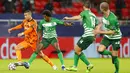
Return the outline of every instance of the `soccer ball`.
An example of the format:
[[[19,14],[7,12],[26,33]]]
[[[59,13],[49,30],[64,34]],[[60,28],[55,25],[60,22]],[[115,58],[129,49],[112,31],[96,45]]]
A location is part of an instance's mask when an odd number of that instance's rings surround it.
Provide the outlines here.
[[[16,70],[16,65],[15,67],[14,63],[10,63],[8,66],[8,69],[11,70]]]

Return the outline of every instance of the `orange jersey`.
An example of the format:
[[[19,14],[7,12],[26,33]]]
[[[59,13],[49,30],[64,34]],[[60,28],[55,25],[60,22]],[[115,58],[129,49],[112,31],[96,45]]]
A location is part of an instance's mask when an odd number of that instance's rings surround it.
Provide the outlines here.
[[[15,30],[19,29],[24,28],[24,33],[23,31],[24,35],[24,41],[25,41],[30,44],[31,47],[36,48],[36,43],[38,38],[37,35],[37,24],[36,20],[32,19],[29,21],[25,19],[24,18],[23,22],[15,27],[11,28],[14,30]]]

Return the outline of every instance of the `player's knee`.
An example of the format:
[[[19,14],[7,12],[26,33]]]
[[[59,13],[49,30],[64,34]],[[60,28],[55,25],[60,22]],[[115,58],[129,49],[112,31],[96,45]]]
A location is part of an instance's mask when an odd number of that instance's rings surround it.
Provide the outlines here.
[[[76,51],[74,52],[78,55],[82,54],[80,53],[82,52]]]
[[[46,56],[41,52],[43,51],[41,51],[37,54],[41,57]]]
[[[104,50],[99,48],[97,49],[99,50],[97,50],[99,54],[102,54]]]
[[[97,49],[98,53],[102,54],[102,53],[105,49],[101,47],[100,47]]]
[[[82,51],[82,49],[78,46],[76,46],[74,50],[77,55],[80,55]]]
[[[102,45],[101,44],[97,50],[99,53],[103,52],[106,48],[106,46]]]

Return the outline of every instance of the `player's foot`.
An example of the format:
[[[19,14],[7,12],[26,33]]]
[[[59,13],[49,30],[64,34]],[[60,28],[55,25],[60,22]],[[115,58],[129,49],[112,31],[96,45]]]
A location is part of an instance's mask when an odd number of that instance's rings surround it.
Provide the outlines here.
[[[61,68],[63,69],[61,70],[66,70],[65,66],[63,64]]]
[[[29,69],[30,66],[28,62],[23,62],[23,66],[27,69]]]
[[[87,68],[86,72],[89,73],[91,70],[91,68],[92,70],[94,66],[91,64],[90,63],[87,67]]]
[[[54,69],[52,70],[57,70],[57,66],[55,65],[51,67]]]
[[[72,71],[76,72],[77,70],[77,68],[73,66],[69,68],[66,68],[67,71]]]
[[[113,72],[116,73],[120,73],[117,71]]]
[[[17,66],[23,66],[22,62],[15,62],[14,65]]]

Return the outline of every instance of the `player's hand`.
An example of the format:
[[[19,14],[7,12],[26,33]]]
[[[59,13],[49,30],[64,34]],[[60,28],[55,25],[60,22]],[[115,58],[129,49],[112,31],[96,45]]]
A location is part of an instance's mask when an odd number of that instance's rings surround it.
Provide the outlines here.
[[[115,34],[115,31],[110,30],[108,31],[111,35]]]
[[[96,29],[97,30],[93,30],[94,35],[96,35],[100,33],[100,30]]]
[[[19,37],[23,36],[25,34],[23,33],[19,33],[18,36]]]
[[[64,25],[67,26],[72,26],[72,23],[70,22],[65,22]]]
[[[65,17],[62,19],[67,20],[69,19],[69,17]]]
[[[8,33],[11,33],[12,29],[8,29]]]

